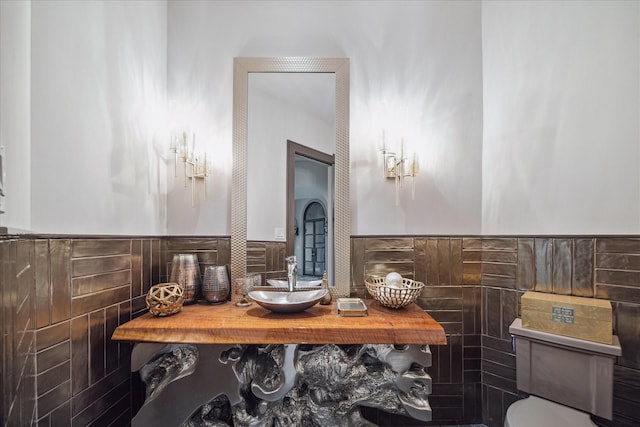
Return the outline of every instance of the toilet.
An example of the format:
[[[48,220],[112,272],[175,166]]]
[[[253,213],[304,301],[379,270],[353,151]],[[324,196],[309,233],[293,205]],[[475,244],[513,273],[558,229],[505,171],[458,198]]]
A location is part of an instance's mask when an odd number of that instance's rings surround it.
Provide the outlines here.
[[[565,427],[596,427],[590,418],[590,414],[611,420],[612,414],[613,371],[616,357],[621,355],[621,348],[617,336],[612,337],[614,342],[610,345],[523,328],[520,318],[514,320],[509,329],[514,339],[516,354],[517,388],[531,396],[512,403],[506,411],[504,427],[538,427],[542,426]]]

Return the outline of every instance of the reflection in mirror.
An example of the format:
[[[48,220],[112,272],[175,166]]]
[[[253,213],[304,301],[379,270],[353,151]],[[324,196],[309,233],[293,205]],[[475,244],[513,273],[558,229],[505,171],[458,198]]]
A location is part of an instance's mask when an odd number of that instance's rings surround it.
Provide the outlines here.
[[[231,228],[231,277],[243,277],[247,272],[246,240],[278,241],[293,233],[295,225],[294,214],[287,215],[286,166],[286,139],[292,139],[323,153],[335,153],[333,199],[334,238],[332,248],[327,248],[327,259],[334,259],[334,294],[340,296],[349,295],[350,282],[349,147],[348,138],[349,108],[349,61],[344,58],[235,58],[234,63],[234,133]],[[293,97],[286,101],[276,98],[274,105],[266,101],[282,94],[280,90],[269,95],[266,88],[259,89],[264,92],[255,98],[249,84],[254,78],[253,73],[261,75],[265,73],[286,73],[280,82],[273,82],[268,89],[280,87],[298,87]],[[259,103],[272,106],[263,111],[271,112],[279,109],[282,105],[296,103],[295,114],[290,112],[279,125],[268,114],[258,120],[267,123],[263,128],[254,127],[252,111],[259,111]],[[308,73],[322,73],[332,78],[330,84],[322,83],[321,93],[333,95],[329,98],[315,95],[305,81]],[[304,115],[315,117],[304,126],[300,126]],[[304,110],[300,105],[313,105],[314,113],[306,106]],[[325,212],[331,220],[331,206]],[[257,153],[252,154],[255,138]],[[287,245],[293,245],[294,240],[287,239]],[[329,99],[330,109],[322,99]],[[257,217],[250,212],[261,212]],[[273,147],[267,141],[276,141]]]
[[[331,155],[335,154],[335,78],[333,74],[321,73],[249,73],[248,80],[247,188],[247,239],[257,241],[284,241],[286,236],[287,180],[287,140],[293,140],[306,146]]]
[[[334,270],[334,208],[335,199],[334,156],[291,141],[287,141],[287,253],[293,253],[297,257],[303,276],[310,276],[321,277],[326,271],[329,284],[335,283]]]

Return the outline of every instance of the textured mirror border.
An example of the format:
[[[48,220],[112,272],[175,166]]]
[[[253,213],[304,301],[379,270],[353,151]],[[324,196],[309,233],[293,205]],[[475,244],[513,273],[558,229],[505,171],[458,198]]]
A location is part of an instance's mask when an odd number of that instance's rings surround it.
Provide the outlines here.
[[[234,279],[246,276],[247,264],[246,246],[247,234],[246,230],[247,214],[247,137],[248,115],[248,73],[334,73],[336,82],[335,177],[335,252],[335,287],[331,292],[336,296],[348,296],[350,291],[350,224],[349,179],[350,160],[349,141],[349,58],[281,57],[275,58],[234,58],[233,139],[233,163],[231,205],[231,257],[232,301],[239,298]]]

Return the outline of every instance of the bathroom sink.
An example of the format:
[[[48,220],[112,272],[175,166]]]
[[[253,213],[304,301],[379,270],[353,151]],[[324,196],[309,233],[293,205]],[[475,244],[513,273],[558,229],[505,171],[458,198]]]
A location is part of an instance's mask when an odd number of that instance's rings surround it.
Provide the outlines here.
[[[290,292],[285,288],[267,287],[256,290],[256,289],[249,291],[248,296],[258,304],[263,307],[273,312],[280,313],[292,313],[304,311],[319,302],[327,293],[328,289],[311,289],[297,290]]]
[[[296,288],[319,287],[322,283],[322,279],[310,279],[298,278],[296,281]],[[287,279],[267,279],[267,283],[272,286],[279,287],[287,287],[288,283]]]

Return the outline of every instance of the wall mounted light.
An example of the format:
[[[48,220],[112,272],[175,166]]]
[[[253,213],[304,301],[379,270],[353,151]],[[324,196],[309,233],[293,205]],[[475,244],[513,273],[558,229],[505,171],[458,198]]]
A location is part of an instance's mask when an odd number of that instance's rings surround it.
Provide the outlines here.
[[[177,177],[177,173],[179,157],[184,166],[184,187],[187,188],[189,181],[191,185],[191,201],[192,207],[195,207],[196,189],[196,185],[197,181],[202,181],[204,189],[204,198],[206,201],[207,191],[207,180],[211,167],[207,159],[206,152],[203,158],[195,153],[195,133],[193,133],[192,146],[191,151],[189,148],[189,143],[186,131],[179,135],[177,134],[172,136],[170,146],[170,150],[174,155],[174,177]]]
[[[411,178],[411,192],[412,200],[415,200],[415,178],[419,172],[419,165],[417,153],[411,153],[411,160],[405,156],[404,139],[401,139],[399,152],[391,150],[387,147],[384,130],[382,136],[382,146],[381,150],[383,158],[383,178],[394,179],[395,183],[395,205],[399,206],[399,196],[400,190],[404,185],[405,178]]]

